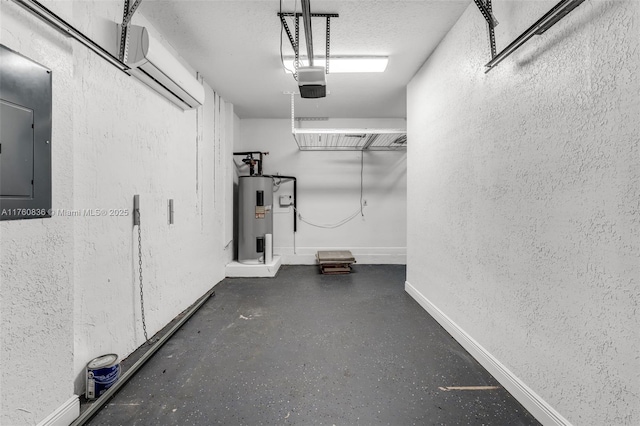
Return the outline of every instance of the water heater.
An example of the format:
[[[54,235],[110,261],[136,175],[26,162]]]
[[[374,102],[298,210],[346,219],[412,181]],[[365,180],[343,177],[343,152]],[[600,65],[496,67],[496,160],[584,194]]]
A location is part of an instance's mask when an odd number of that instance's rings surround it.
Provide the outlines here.
[[[257,176],[240,176],[239,181],[238,220],[238,262],[249,264],[263,263],[266,249],[265,235],[273,233],[273,219],[272,212],[273,186],[271,177]]]

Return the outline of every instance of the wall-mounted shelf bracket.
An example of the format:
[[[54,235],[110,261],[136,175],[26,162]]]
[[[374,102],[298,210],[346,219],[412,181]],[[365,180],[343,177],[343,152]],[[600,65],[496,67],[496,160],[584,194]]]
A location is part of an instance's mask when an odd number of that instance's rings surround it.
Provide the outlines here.
[[[491,70],[503,60],[515,51],[532,37],[536,35],[541,35],[567,15],[574,9],[584,2],[584,0],[562,0],[511,43],[497,55],[492,54],[492,60],[485,65],[486,68],[485,73]],[[474,0],[478,5],[479,0]]]

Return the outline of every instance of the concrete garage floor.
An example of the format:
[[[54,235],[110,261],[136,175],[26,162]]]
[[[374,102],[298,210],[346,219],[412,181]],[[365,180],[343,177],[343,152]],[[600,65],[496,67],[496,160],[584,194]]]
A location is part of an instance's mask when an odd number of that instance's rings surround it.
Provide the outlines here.
[[[498,382],[459,345],[404,291],[405,267],[397,265],[356,265],[350,275],[320,275],[316,266],[283,266],[276,278],[228,278],[215,287],[216,293],[156,354],[88,424],[93,425],[261,425],[265,424],[342,425],[533,425],[540,424],[502,387],[492,390],[442,391],[439,387],[462,386],[500,386]]]

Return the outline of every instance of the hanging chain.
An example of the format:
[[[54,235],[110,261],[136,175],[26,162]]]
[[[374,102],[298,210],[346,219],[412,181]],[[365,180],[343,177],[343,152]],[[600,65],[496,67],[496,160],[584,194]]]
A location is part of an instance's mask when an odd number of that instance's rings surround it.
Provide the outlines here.
[[[142,252],[141,229],[140,210],[136,211],[138,222],[138,247],[139,263],[138,261],[139,269],[139,279],[140,295],[141,317],[143,329],[145,340],[147,343],[149,342],[146,325],[144,306],[143,280],[142,256]]]

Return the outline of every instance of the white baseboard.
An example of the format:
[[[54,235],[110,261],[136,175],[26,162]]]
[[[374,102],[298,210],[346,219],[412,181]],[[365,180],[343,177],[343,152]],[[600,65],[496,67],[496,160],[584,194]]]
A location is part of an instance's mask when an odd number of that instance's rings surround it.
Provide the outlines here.
[[[74,395],[38,424],[38,426],[69,426],[80,414],[80,405],[78,395]]]
[[[491,374],[539,421],[544,425],[571,426],[571,423],[546,402],[484,348],[408,282],[405,282],[405,291],[415,299],[427,312]]]
[[[356,247],[352,248],[348,247],[341,248],[331,247],[298,247],[294,255],[292,247],[274,247],[274,252],[282,255],[282,264],[293,265],[313,265],[317,264],[316,255],[317,251],[346,250],[350,250],[356,260],[356,264],[406,264],[406,248],[402,247]]]
[[[245,264],[234,261],[231,262],[226,265],[225,272],[226,277],[273,277],[277,274],[282,262],[282,257],[274,254],[273,261],[269,264],[264,264],[260,263],[252,264]]]

